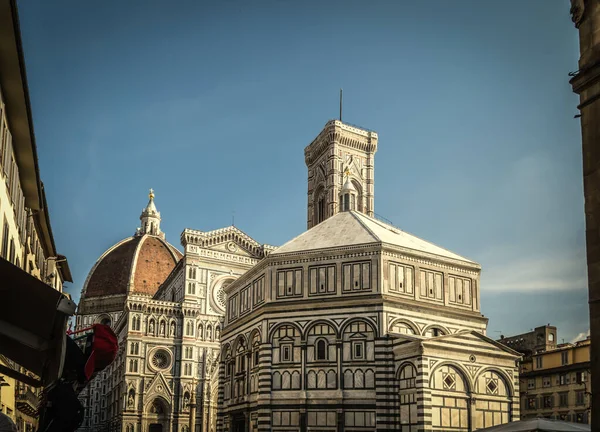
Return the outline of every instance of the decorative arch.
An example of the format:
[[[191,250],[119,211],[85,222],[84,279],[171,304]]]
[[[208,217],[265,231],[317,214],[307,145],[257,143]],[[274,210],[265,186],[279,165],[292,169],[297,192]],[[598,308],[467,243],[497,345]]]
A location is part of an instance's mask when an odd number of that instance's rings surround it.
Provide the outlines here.
[[[151,400],[146,403],[144,408],[144,412],[160,416],[165,416],[165,417],[169,415],[171,411],[171,406],[168,400],[161,396],[157,395]],[[161,412],[153,412],[153,410],[159,411]]]
[[[348,326],[354,323],[355,322],[360,321],[365,323],[369,325],[374,333],[377,334],[377,325],[371,318],[365,317],[362,317],[358,318],[349,318],[345,321],[344,321],[340,327],[340,331],[339,334],[342,335],[346,332]]]
[[[353,185],[357,192],[356,209],[357,210],[361,212],[363,212],[364,207],[363,203],[364,199],[364,195],[363,188],[361,182],[356,179],[355,177],[351,177],[351,181]]]
[[[309,325],[305,332],[305,342],[307,349],[307,362],[337,361],[337,353],[336,342],[340,336],[335,324],[328,320],[316,320]]]
[[[458,428],[461,430],[470,430],[470,422],[472,406],[471,392],[472,386],[467,373],[460,365],[452,362],[442,362],[431,371],[429,382],[431,394],[432,426],[437,429],[446,430],[450,430],[450,428]]]
[[[323,185],[324,181],[320,179],[317,174],[317,179],[318,185],[315,189],[313,193],[313,226],[323,221],[327,218],[327,202],[326,191]],[[316,170],[319,172],[319,169]]]
[[[419,335],[421,334],[419,330],[417,325],[411,321],[405,318],[395,318],[390,324],[388,328],[388,332],[392,332],[396,333],[414,335]]]
[[[479,429],[491,427],[505,423],[510,422],[512,418],[513,406],[512,396],[514,393],[512,386],[512,382],[504,372],[496,368],[491,367],[482,370],[476,376],[474,383],[474,393],[476,393],[474,403],[474,409],[482,415],[475,415],[475,428]]]
[[[417,368],[415,364],[409,361],[404,361],[406,362],[401,363],[397,369],[396,372],[396,376],[399,380],[400,379],[401,373],[405,368],[413,368],[416,375],[417,369]]]
[[[273,341],[273,337],[276,331],[280,329],[281,327],[286,326],[290,326],[295,328],[298,332],[301,338],[303,334],[302,330],[296,323],[292,322],[282,322],[275,325],[269,330],[268,335],[268,341],[272,343]]]
[[[440,329],[443,334],[444,335],[448,335],[450,334],[449,330],[445,327],[439,324],[433,324],[426,326],[423,330],[422,335],[427,337],[427,333],[431,331],[433,329]],[[436,335],[432,335],[428,337],[432,337]]]
[[[232,349],[230,343],[226,343],[223,347],[221,351],[221,359],[224,360],[228,357],[232,356],[231,355]]]
[[[254,329],[250,334],[249,339],[250,343],[248,348],[252,351],[252,368],[258,367],[259,363],[259,356],[261,340],[261,335],[259,329]]]
[[[111,317],[107,314],[102,314],[100,315],[99,315],[96,321],[99,325],[100,324],[106,325],[110,327],[112,326],[112,321]]]
[[[336,324],[332,321],[325,319],[318,319],[314,321],[313,321],[307,326],[305,327],[303,340],[307,340],[306,339],[316,326],[321,325],[326,325],[330,327],[334,330],[336,339],[340,337],[340,332]]]
[[[446,361],[438,364],[431,370],[430,374],[429,385],[431,389],[438,388],[434,384],[434,380],[438,371],[442,368],[452,368],[460,377],[464,385],[464,393],[471,395],[472,391],[472,383],[469,378],[467,371],[460,365],[453,362]],[[440,382],[441,388],[443,388],[443,383]]]
[[[476,393],[481,394],[485,394],[486,390],[481,388],[481,379],[485,374],[490,373],[497,375],[497,378],[501,380],[506,389],[506,397],[511,398],[514,396],[514,388],[512,379],[502,370],[498,368],[491,367],[487,367],[479,371],[476,375],[474,379],[474,388]]]
[[[239,346],[242,345],[245,347],[248,347],[248,341],[245,335],[241,334],[239,334],[235,339],[233,342],[232,347],[233,352],[237,352]]]
[[[398,390],[400,407],[400,417],[403,428],[408,427],[408,430],[412,430],[418,426],[418,422],[417,417],[418,413],[417,408],[417,386],[416,382],[417,376],[417,367],[411,362],[404,362],[399,367],[396,375],[398,386]]]

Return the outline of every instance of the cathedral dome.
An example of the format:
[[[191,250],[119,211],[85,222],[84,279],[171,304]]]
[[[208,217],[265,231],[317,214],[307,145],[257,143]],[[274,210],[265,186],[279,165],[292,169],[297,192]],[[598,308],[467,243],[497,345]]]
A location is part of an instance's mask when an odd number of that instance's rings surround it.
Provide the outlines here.
[[[173,246],[166,241],[160,229],[158,213],[153,201],[154,195],[151,190],[149,203],[142,213],[142,227],[137,229],[136,234],[121,241],[109,248],[96,262],[89,274],[82,291],[82,297],[86,298],[116,295],[123,295],[131,293],[154,295],[159,287],[166,279],[183,255]]]

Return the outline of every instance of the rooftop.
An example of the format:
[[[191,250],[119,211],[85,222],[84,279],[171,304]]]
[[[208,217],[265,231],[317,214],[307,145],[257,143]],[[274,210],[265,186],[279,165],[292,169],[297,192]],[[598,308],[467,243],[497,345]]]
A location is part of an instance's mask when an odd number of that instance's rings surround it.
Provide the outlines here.
[[[349,246],[373,244],[381,243],[449,259],[461,261],[474,265],[479,265],[473,261],[419,238],[406,232],[356,211],[347,211],[338,213],[291,240],[275,250],[271,255],[279,255],[298,252]]]

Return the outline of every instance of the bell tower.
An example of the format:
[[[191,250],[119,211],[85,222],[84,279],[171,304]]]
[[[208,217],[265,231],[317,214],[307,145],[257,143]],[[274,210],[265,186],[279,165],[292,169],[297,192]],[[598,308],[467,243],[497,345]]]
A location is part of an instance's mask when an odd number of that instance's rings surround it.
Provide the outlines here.
[[[377,149],[378,133],[346,124],[338,120],[333,120],[328,122],[316,138],[305,149],[305,160],[308,170],[308,187],[307,228],[309,229],[326,219],[345,209],[355,210],[374,217],[374,156]],[[353,200],[351,209],[344,201],[347,189],[352,189]]]

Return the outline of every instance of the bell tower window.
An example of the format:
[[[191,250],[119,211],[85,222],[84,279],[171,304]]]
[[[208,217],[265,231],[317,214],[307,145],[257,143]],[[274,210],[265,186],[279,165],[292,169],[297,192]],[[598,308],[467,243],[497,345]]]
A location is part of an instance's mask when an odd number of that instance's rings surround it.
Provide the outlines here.
[[[325,219],[325,201],[324,197],[321,197],[318,201],[318,207],[317,211],[318,213],[317,222],[320,223]]]

